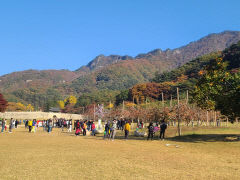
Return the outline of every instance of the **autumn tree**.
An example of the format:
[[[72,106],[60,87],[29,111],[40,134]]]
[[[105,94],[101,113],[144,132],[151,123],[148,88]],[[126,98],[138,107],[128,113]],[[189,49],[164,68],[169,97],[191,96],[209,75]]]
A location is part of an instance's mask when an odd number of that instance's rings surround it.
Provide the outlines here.
[[[64,109],[65,105],[64,101],[58,101],[58,105],[60,109]]]
[[[30,104],[28,104],[26,108],[26,110],[32,112],[30,111],[34,111],[34,107]]]
[[[171,85],[173,85],[173,83],[169,82],[166,82],[162,83],[150,83],[138,84],[134,86],[129,91],[129,95],[130,97],[133,101],[134,102],[138,104],[143,103],[145,103],[146,99],[159,100],[161,99],[161,93],[164,93],[164,97],[165,99],[169,98],[169,97],[171,93]]]
[[[74,106],[77,102],[77,98],[74,96],[72,95],[70,96],[64,100],[65,104],[65,106],[71,104],[69,105],[73,105]]]
[[[223,114],[229,117],[231,121],[240,116],[240,100],[239,102],[240,96],[240,72],[237,70],[236,72],[234,71],[227,70],[228,62],[223,60],[222,58],[218,58],[211,61],[209,65],[202,72],[198,73],[202,75],[201,79],[197,82],[194,93],[194,99],[198,106],[204,109],[211,110],[219,110]]]
[[[106,107],[107,109],[111,109],[114,108],[114,104],[110,102]]]
[[[16,110],[19,111],[26,111],[26,109],[27,109],[25,105],[20,102],[19,102],[17,103],[16,104]]]
[[[5,112],[7,107],[8,103],[4,98],[2,94],[0,92],[0,112]]]

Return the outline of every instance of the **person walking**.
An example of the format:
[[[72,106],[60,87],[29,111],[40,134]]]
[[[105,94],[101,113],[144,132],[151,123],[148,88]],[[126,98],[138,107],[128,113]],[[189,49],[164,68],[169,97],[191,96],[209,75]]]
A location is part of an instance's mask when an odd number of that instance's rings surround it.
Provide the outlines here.
[[[9,133],[12,133],[13,123],[13,119],[11,117],[9,124]]]
[[[150,136],[152,141],[153,140],[154,128],[153,124],[151,121],[148,127],[148,136],[147,140],[149,140]]]
[[[72,119],[70,119],[68,125],[68,132],[72,132]]]
[[[64,118],[62,121],[62,132],[64,132],[64,128],[66,125],[66,120]]]
[[[86,136],[87,125],[85,120],[82,124],[83,136]]]
[[[12,128],[16,129],[15,128],[15,122],[17,121],[12,119]]]
[[[121,121],[119,120],[117,120],[117,129],[120,130],[121,126]]]
[[[25,120],[25,129],[27,129],[28,125],[28,120]]]
[[[123,132],[125,124],[126,123],[124,119],[121,119],[121,129]]]
[[[46,125],[46,123],[44,119],[42,122],[43,131],[45,131]]]
[[[66,120],[66,128],[69,133],[69,120]]]
[[[91,125],[92,135],[92,136],[96,136],[96,129],[94,121],[93,121]]]
[[[15,128],[18,128],[19,121],[17,120],[15,120]]]
[[[109,138],[110,124],[109,120],[105,125],[104,138],[104,139]]]
[[[78,119],[76,122],[76,128],[75,135],[78,136],[80,135],[80,123]]]
[[[53,123],[51,119],[49,119],[48,122],[48,133],[51,133],[52,131]]]
[[[167,129],[167,125],[164,120],[163,120],[160,126],[160,139],[163,140],[164,140],[165,136],[165,130]]]
[[[110,137],[112,140],[113,142],[114,140],[116,135],[117,125],[117,121],[114,119],[112,123],[111,131],[110,136]]]
[[[36,132],[36,127],[37,123],[36,125],[36,119],[34,119],[32,123],[32,132],[36,133],[34,132]]]
[[[7,121],[5,119],[5,133],[7,130]]]
[[[125,139],[127,140],[129,135],[130,129],[130,124],[127,120],[127,122],[124,127],[125,133]]]
[[[6,123],[5,119],[2,119],[2,127],[1,131],[3,134],[5,127]]]
[[[28,124],[29,132],[30,134],[32,130],[32,125],[33,121],[32,120],[28,120]]]

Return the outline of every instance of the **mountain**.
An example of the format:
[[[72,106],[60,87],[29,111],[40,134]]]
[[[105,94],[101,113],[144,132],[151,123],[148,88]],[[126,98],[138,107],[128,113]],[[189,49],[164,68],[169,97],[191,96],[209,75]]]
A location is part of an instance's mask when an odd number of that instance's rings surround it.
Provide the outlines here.
[[[178,66],[180,66],[190,61],[190,60],[202,55],[211,53],[212,52],[221,51],[233,44],[237,43],[239,41],[240,37],[240,32],[236,31],[224,31],[224,32],[216,34],[211,34],[205,37],[204,37],[197,41],[189,43],[188,45],[177,48],[173,50],[168,49],[164,51],[160,50],[162,49],[157,49],[146,54],[141,54],[136,57],[138,59],[159,60],[169,61]]]
[[[185,46],[171,50],[172,49],[168,49],[164,51],[160,49],[156,49],[144,54],[140,54],[133,58],[133,57],[126,55],[125,56],[113,55],[108,56],[100,55],[94,59],[86,66],[81,67],[76,71],[85,71],[83,72],[98,70],[112,64],[115,64],[127,60],[142,60],[161,61],[165,63],[169,61],[174,68],[180,66],[199,56],[213,52],[217,51],[221,51],[233,44],[237,43],[240,39],[240,31],[223,31],[225,32],[211,34],[204,37],[197,41],[192,42]]]
[[[152,81],[152,82],[156,83],[171,84],[172,90],[174,90],[175,92],[172,94],[176,94],[176,88],[177,86],[182,92],[186,92],[187,89],[191,94],[192,90],[194,90],[198,80],[201,78],[204,73],[206,68],[209,69],[209,67],[215,67],[214,64],[216,64],[217,60],[221,58],[221,62],[223,62],[227,64],[226,70],[230,74],[234,74],[236,75],[240,73],[240,41],[237,43],[232,45],[224,50],[220,52],[211,53],[200,57],[198,57],[187,63],[182,66],[175,69],[171,71],[162,73],[156,74]],[[230,85],[232,88],[233,84],[230,83],[232,79],[230,79],[223,83]]]
[[[133,59],[133,57],[126,55],[127,56],[112,55],[108,56],[100,55],[98,56],[90,62],[89,62],[87,66],[83,66],[77,70],[75,71],[80,71],[87,72],[99,69],[107,66],[111,64],[118,63],[120,61],[125,60],[129,60]]]
[[[117,55],[105,56],[101,55],[97,57],[86,66],[85,65],[84,70],[88,69],[88,73],[76,79],[69,84],[68,88],[73,89],[77,93],[82,93],[94,91],[107,89],[112,90],[119,90],[128,88],[138,83],[146,82],[153,78],[156,72],[161,73],[165,71],[169,71],[176,68],[181,66],[193,59],[213,52],[221,51],[233,44],[237,43],[240,39],[240,32],[234,31],[226,31],[216,34],[211,34],[199,40],[182,47],[171,50],[169,49],[163,51],[159,49],[154,50],[145,54],[140,54],[133,58],[129,56],[115,56]],[[81,68],[76,71],[81,73],[82,69]]]
[[[85,66],[83,66],[75,71],[74,72],[66,70],[48,70],[44,71],[30,70],[12,73],[0,77],[0,91],[7,96],[8,100],[27,102],[33,102],[33,98],[46,99],[37,104],[42,104],[52,98],[57,98],[71,94],[79,95],[84,93],[88,93],[105,90],[116,91],[129,88],[138,83],[147,82],[154,78],[156,72],[161,73],[175,69],[185,64],[195,58],[200,56],[214,52],[221,51],[240,40],[240,32],[236,31],[224,31],[223,33],[211,34],[197,41],[192,42],[185,46],[171,50],[169,49],[165,50],[157,49],[144,54],[140,54],[135,57],[127,56],[111,55],[109,56],[99,55]],[[57,93],[57,97],[53,95]]]

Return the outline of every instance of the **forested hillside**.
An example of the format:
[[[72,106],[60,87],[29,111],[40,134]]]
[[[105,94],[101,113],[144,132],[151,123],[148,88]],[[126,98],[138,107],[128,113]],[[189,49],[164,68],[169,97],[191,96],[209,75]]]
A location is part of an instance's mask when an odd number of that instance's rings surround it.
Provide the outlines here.
[[[172,50],[168,49],[168,50],[163,51],[159,49],[152,51],[146,54],[140,54],[134,58],[127,56],[100,56],[95,59],[82,69],[89,72],[73,81],[70,85],[70,89],[73,89],[77,93],[82,93],[105,89],[112,90],[120,90],[128,88],[138,83],[148,82],[153,78],[156,72],[161,73],[165,71],[169,71],[182,65],[197,57],[214,52],[221,51],[228,47],[232,44],[237,43],[240,39],[240,33],[232,31],[227,31],[222,33],[209,35],[195,42],[193,42],[185,46]],[[81,73],[81,69],[77,71]]]
[[[31,70],[11,73],[0,77],[0,91],[4,94],[8,101],[21,102],[25,104],[32,103],[37,107],[42,107],[47,104],[52,106],[56,105],[56,101],[72,94],[78,97],[86,95],[98,97],[97,99],[101,99],[102,92],[109,92],[112,98],[122,90],[128,89],[136,84],[149,82],[153,79],[154,82],[172,81],[180,75],[184,74],[193,81],[196,77],[198,72],[204,65],[205,61],[211,57],[216,57],[221,51],[240,40],[240,32],[232,31],[226,31],[218,34],[211,34],[199,40],[182,47],[172,50],[168,49],[164,51],[157,49],[145,54],[140,54],[135,57],[114,55],[106,56],[102,55],[98,56],[87,65],[80,68],[74,72],[66,70],[55,70],[41,71]],[[198,58],[189,64],[188,62],[195,58]],[[169,72],[177,67],[177,70]],[[234,62],[235,66],[238,62]]]

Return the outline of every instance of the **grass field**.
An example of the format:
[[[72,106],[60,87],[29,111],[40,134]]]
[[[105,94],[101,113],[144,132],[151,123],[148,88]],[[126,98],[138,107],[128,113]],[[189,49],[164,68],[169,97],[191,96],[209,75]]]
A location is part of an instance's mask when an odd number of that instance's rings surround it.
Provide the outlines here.
[[[63,133],[58,129],[54,129],[53,134],[48,134],[39,129],[37,133],[29,133],[22,127],[14,129],[12,134],[6,133],[0,134],[0,179],[18,179],[22,180],[29,179],[110,179],[215,179],[240,179],[240,140],[239,142],[240,131],[240,127],[222,128],[203,128],[199,129],[185,128],[182,130],[185,134],[182,138],[173,137],[176,133],[176,129],[170,127],[167,131],[168,138],[164,141],[155,140],[151,141],[141,138],[130,137],[128,141],[123,140],[123,134],[120,132],[117,133],[118,138],[114,141],[103,140],[101,136],[93,137],[75,137],[74,134]]]

